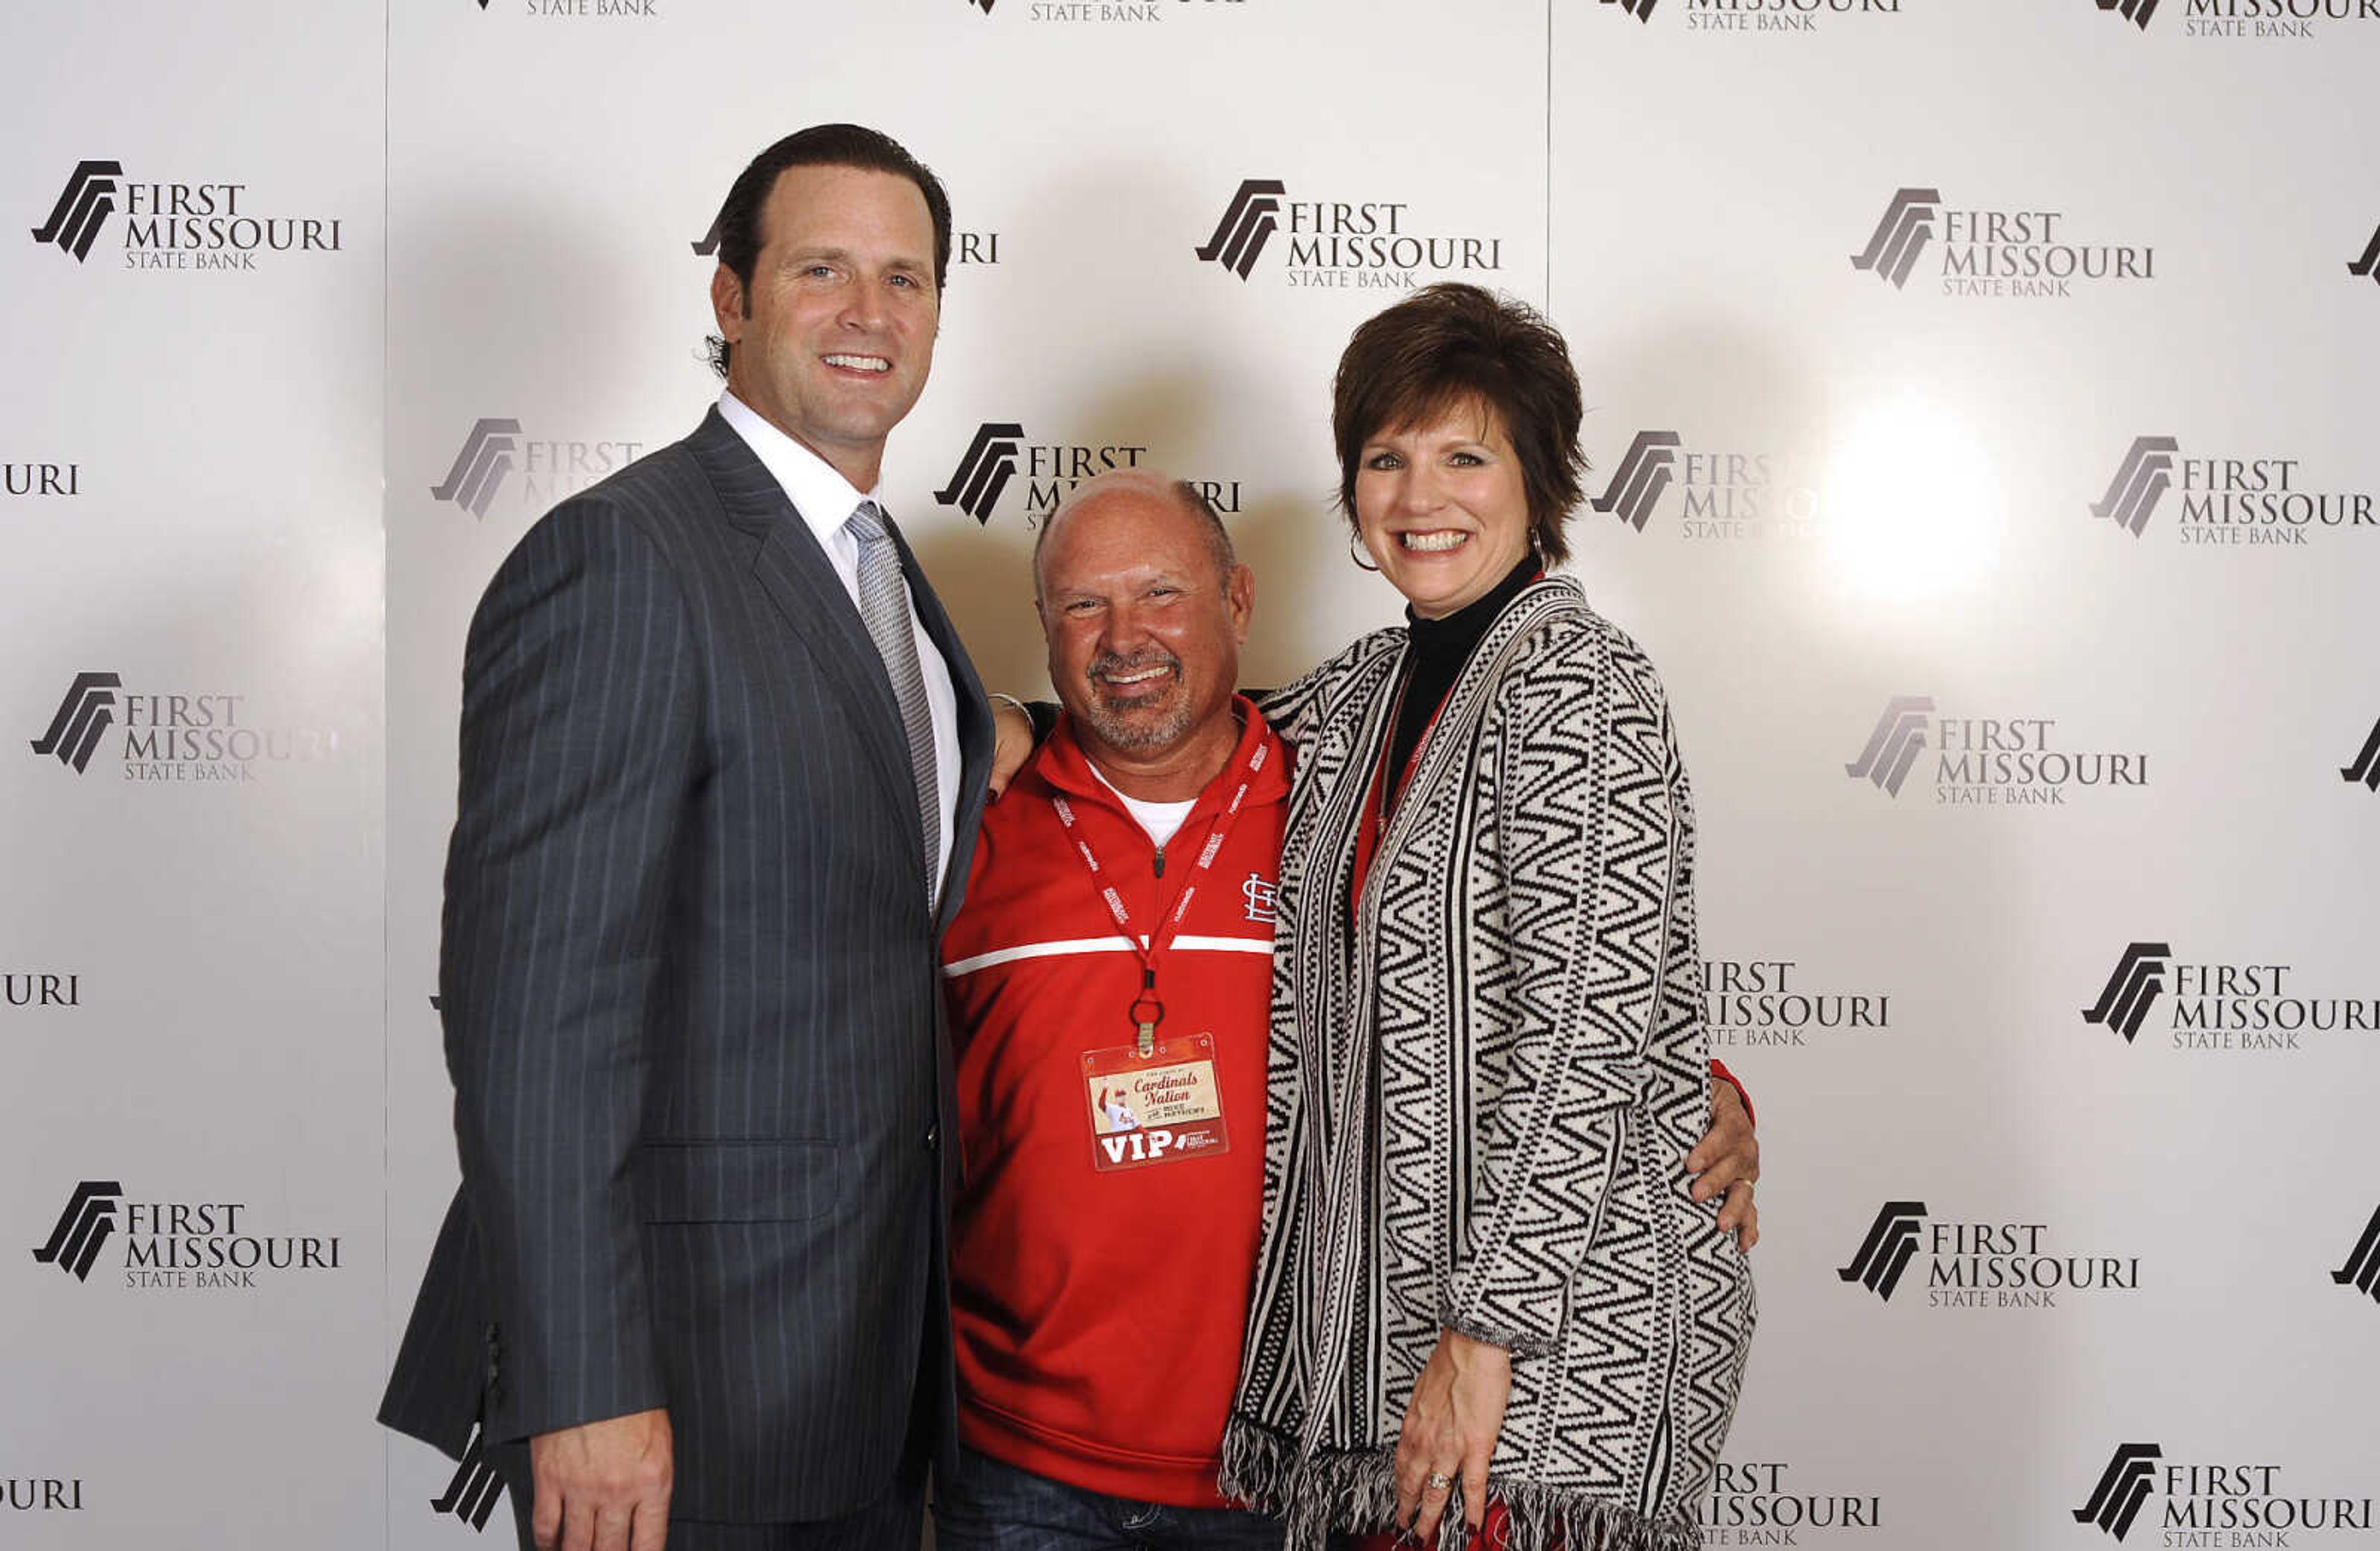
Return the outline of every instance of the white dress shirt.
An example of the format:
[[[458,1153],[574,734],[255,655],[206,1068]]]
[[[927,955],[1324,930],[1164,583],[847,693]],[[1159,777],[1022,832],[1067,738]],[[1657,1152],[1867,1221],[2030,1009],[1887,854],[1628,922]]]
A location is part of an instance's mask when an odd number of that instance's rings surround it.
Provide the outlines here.
[[[863,499],[876,501],[881,510],[880,489],[860,493],[825,460],[767,421],[729,392],[723,392],[718,404],[722,418],[742,438],[779,484],[820,545],[855,607],[858,608],[858,542],[845,525]],[[955,688],[947,662],[917,618],[914,599],[908,611],[932,724],[940,829],[935,856],[937,878],[946,876],[952,847],[960,774]]]

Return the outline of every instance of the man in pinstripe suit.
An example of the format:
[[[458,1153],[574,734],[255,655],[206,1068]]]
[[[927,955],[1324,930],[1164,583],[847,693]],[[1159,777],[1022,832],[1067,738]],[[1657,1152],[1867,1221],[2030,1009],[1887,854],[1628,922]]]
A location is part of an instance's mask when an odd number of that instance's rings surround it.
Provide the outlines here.
[[[965,879],[993,737],[981,687],[928,581],[873,500],[885,441],[927,381],[950,244],[948,200],[931,173],[873,130],[828,125],[781,140],[747,168],[722,207],[713,296],[727,393],[694,433],[561,506],[534,527],[492,580],[473,621],[465,665],[459,812],[447,863],[441,989],[462,1174],[381,1410],[386,1424],[462,1456],[474,1430],[513,1492],[524,1545],[599,1551],[697,1550],[917,1545],[925,1464],[950,1445],[953,1410],[943,1236],[954,1150],[934,948]]]

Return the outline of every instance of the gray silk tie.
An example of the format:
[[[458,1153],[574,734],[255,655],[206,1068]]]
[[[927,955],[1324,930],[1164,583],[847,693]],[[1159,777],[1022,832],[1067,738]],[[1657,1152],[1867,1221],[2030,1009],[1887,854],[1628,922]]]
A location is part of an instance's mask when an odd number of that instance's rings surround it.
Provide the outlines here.
[[[862,502],[845,524],[858,542],[858,594],[862,619],[881,657],[905,730],[921,824],[929,901],[936,896],[940,878],[939,850],[941,810],[933,724],[917,652],[910,602],[898,552],[880,510],[873,502]]]

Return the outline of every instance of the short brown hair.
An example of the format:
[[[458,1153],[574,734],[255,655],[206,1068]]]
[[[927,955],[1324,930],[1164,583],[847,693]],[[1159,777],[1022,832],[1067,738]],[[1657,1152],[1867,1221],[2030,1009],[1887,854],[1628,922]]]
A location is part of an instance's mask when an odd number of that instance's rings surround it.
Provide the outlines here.
[[[743,315],[751,316],[750,289],[764,240],[763,210],[782,174],[792,167],[823,165],[880,172],[905,177],[915,184],[927,203],[935,239],[935,290],[944,289],[952,245],[953,218],[947,193],[937,176],[901,145],[878,130],[850,123],[809,127],[782,139],[759,153],[733,183],[713,225],[717,261],[735,274],[744,297]],[[713,370],[723,380],[727,375],[733,348],[722,336],[711,335],[707,345]]]
[[[1493,413],[1515,451],[1526,494],[1532,546],[1548,565],[1568,559],[1565,522],[1583,496],[1580,480],[1586,466],[1578,442],[1584,399],[1566,344],[1557,329],[1527,304],[1464,284],[1441,284],[1424,288],[1359,325],[1342,354],[1334,378],[1332,430],[1342,474],[1338,504],[1352,526],[1355,519],[1355,483],[1363,447],[1380,431],[1429,424],[1470,404]]]

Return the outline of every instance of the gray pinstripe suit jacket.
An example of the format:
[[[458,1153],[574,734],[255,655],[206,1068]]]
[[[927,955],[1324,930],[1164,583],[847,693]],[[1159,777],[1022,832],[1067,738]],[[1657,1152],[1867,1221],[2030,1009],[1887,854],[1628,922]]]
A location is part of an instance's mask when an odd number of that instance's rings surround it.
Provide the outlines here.
[[[968,658],[905,542],[900,551],[920,619],[946,659],[958,692],[962,795],[939,919],[929,916],[907,745],[887,678],[854,604],[778,484],[714,409],[695,433],[563,504],[533,527],[492,581],[472,623],[464,672],[459,812],[448,855],[440,987],[463,1182],[438,1239],[382,1407],[382,1421],[459,1457],[477,1421],[491,1443],[656,1406],[669,1408],[678,1449],[674,1515],[759,1522],[832,1517],[880,1493],[900,1463],[916,1394],[950,1439],[952,1410],[942,1233],[955,1141],[934,944],[957,906],[984,798],[991,717]]]

